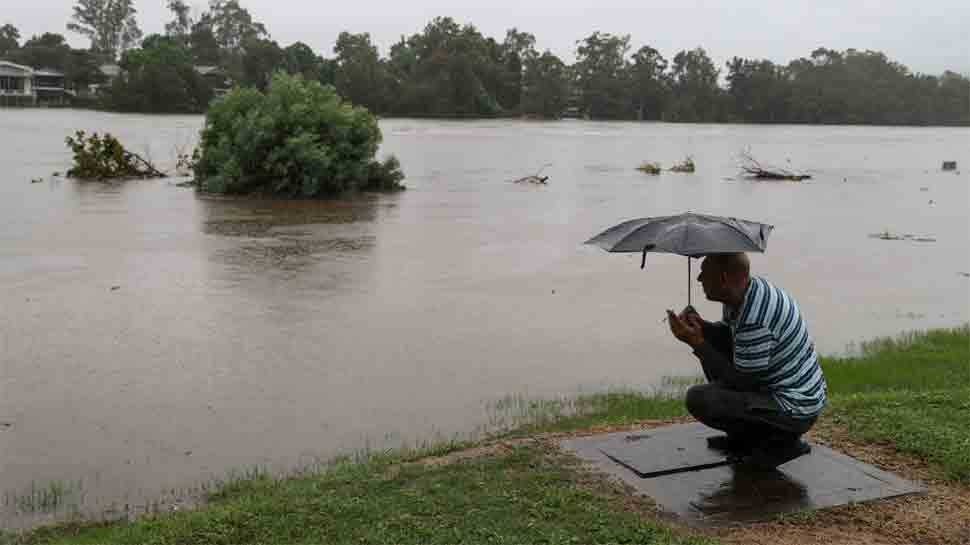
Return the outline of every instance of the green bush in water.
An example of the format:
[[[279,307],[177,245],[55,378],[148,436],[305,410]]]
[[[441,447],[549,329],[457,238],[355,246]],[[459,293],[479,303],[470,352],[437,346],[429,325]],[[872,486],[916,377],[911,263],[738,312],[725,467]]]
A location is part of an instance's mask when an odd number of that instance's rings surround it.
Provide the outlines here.
[[[368,110],[343,102],[332,87],[295,76],[277,73],[265,94],[255,89],[237,88],[210,106],[201,135],[198,160],[194,165],[194,172],[201,191],[236,194],[259,193],[295,197],[320,197],[353,190],[402,190],[403,174],[396,159],[392,156],[382,163],[374,159],[382,136],[376,119]]]

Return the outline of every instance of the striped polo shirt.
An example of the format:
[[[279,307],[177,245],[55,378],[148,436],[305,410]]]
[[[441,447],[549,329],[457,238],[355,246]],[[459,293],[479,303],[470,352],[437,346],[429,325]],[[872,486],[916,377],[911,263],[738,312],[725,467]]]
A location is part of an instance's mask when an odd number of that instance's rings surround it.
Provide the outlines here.
[[[731,328],[735,338],[734,347],[735,365],[739,372],[752,375],[761,386],[760,390],[771,394],[791,417],[808,418],[818,415],[825,406],[827,386],[820,367],[814,345],[795,301],[784,291],[760,277],[752,277],[739,310],[724,305],[724,320]]]

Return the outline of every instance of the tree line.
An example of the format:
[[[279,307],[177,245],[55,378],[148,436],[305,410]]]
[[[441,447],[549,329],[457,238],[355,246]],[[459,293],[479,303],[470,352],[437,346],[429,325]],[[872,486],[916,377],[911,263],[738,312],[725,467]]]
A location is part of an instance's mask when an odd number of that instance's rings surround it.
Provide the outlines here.
[[[774,123],[948,125],[970,125],[970,78],[948,70],[941,75],[917,74],[878,51],[817,49],[808,56],[779,65],[768,60],[734,57],[720,70],[703,48],[681,51],[669,59],[647,44],[634,51],[630,36],[596,32],[576,42],[575,62],[568,64],[548,50],[540,51],[534,34],[511,28],[501,41],[484,35],[471,24],[461,24],[449,17],[435,17],[419,32],[398,40],[383,57],[368,33],[341,32],[330,57],[321,56],[301,41],[282,48],[237,0],[210,0],[208,9],[195,18],[184,0],[166,0],[173,17],[165,26],[165,34],[141,37],[131,0],[78,0],[67,29],[87,36],[92,44],[87,51],[71,50],[59,34],[44,34],[19,45],[19,34],[11,24],[0,28],[0,56],[28,64],[62,68],[74,81],[92,80],[92,59],[118,62],[123,70],[103,96],[104,107],[116,110],[150,112],[204,112],[213,95],[213,84],[194,67],[217,66],[236,85],[265,89],[274,72],[281,71],[335,87],[340,96],[383,116],[482,117],[518,116],[556,118],[566,114],[596,119]],[[56,58],[44,56],[56,49]]]

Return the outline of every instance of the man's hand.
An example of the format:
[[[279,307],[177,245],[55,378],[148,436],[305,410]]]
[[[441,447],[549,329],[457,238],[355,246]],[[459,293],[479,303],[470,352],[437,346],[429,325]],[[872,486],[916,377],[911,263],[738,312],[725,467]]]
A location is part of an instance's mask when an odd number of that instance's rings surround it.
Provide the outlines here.
[[[667,310],[669,325],[672,334],[678,339],[692,347],[696,347],[704,342],[702,323],[700,316],[691,308],[687,308],[679,315],[675,314],[672,310]]]

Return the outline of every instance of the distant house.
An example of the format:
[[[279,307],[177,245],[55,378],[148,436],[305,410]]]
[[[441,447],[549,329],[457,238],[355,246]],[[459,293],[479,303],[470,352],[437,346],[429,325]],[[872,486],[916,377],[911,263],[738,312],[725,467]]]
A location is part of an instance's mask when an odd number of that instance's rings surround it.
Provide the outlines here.
[[[30,67],[0,60],[0,106],[12,106],[33,105],[36,100],[33,88],[33,82],[34,70]]]
[[[194,69],[208,84],[213,90],[215,96],[224,96],[232,86],[232,80],[226,71],[218,66],[196,65]]]
[[[33,89],[36,97],[37,104],[65,105],[69,103],[72,96],[74,96],[74,92],[66,87],[65,74],[59,71],[48,69],[37,69],[34,72]]]
[[[122,70],[120,66],[116,64],[103,64],[99,66],[99,71],[104,79],[104,83],[90,84],[88,86],[88,92],[93,95],[99,94],[102,89],[109,87],[115,79],[121,75]]]
[[[67,105],[74,93],[66,87],[64,72],[45,68],[39,69],[0,60],[0,106],[62,105]]]

